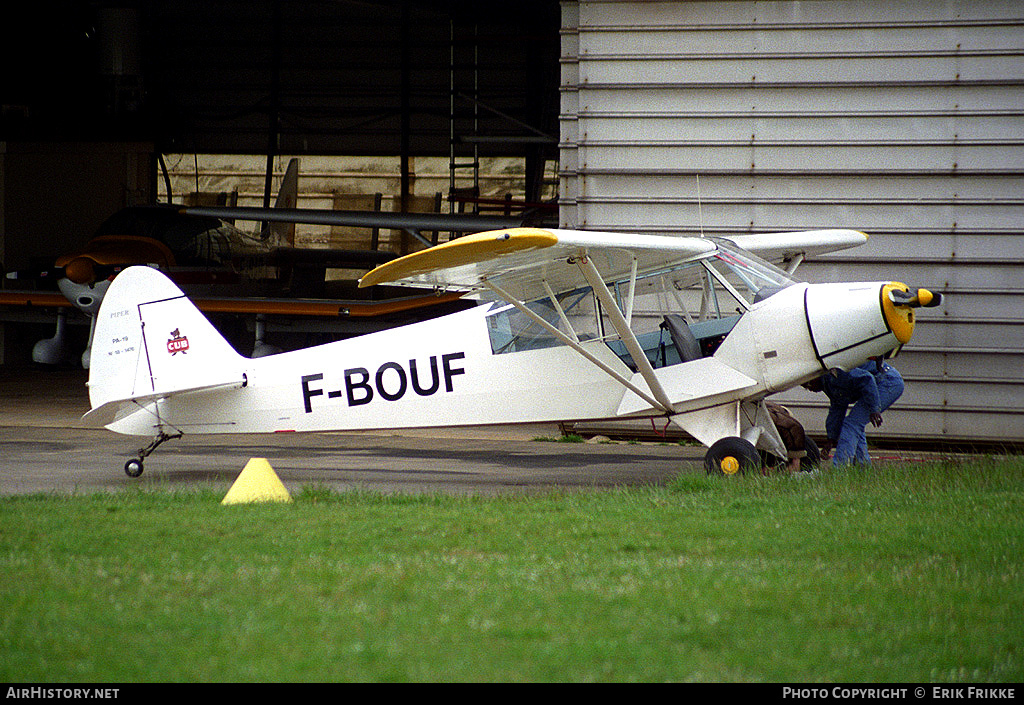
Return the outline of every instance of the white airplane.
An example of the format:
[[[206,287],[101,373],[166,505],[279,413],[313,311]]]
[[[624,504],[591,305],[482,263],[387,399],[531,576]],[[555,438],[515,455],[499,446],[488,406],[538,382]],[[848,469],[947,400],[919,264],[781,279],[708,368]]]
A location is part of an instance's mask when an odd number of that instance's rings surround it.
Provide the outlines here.
[[[478,306],[446,316],[320,346],[254,359],[239,356],[171,280],[147,266],[127,268],[110,285],[99,311],[88,387],[92,409],[84,417],[85,424],[155,439],[124,467],[130,477],[141,475],[144,460],[161,442],[185,434],[382,429],[648,417],[672,422],[707,446],[707,472],[728,474],[762,467],[758,449],[784,459],[786,450],[765,406],[765,398],[837,369],[849,369],[875,356],[891,354],[911,339],[916,307],[938,305],[941,295],[895,282],[799,284],[789,276],[804,257],[863,244],[868,236],[854,230],[820,230],[722,239],[528,228],[514,228],[473,234],[388,262],[365,274],[360,287],[386,283],[461,292],[480,301]],[[788,265],[788,273],[766,260]]]

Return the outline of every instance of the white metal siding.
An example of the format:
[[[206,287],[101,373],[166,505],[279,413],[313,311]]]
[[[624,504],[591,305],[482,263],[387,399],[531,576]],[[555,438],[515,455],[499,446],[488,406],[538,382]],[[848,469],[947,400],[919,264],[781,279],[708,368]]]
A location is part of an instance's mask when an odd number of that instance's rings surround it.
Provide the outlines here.
[[[866,247],[805,263],[798,274],[808,281],[893,279],[947,293],[945,306],[921,312],[915,338],[895,362],[909,384],[881,431],[892,437],[1024,442],[1024,1],[953,0],[949,2],[848,0],[755,2],[639,2],[582,0],[563,3],[561,217],[562,226],[675,234],[765,232],[824,227],[853,227],[871,235]],[[822,399],[799,390],[785,398],[812,430],[821,430]]]

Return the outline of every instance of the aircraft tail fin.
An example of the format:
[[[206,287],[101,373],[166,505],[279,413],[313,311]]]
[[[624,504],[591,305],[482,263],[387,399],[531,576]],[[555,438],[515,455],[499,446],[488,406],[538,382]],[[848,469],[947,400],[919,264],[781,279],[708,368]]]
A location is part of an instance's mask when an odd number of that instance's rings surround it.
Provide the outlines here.
[[[114,420],[124,403],[142,403],[185,392],[244,385],[247,359],[238,354],[175,284],[154,268],[136,266],[124,270],[110,285],[97,315],[88,385],[92,410],[84,419],[91,425],[106,425]]]
[[[274,205],[274,209],[293,209],[297,207],[299,158],[292,158],[289,162]],[[267,228],[264,234],[264,238],[271,238],[278,243],[286,243],[290,246],[294,246],[295,234],[295,222],[272,222],[267,224]]]

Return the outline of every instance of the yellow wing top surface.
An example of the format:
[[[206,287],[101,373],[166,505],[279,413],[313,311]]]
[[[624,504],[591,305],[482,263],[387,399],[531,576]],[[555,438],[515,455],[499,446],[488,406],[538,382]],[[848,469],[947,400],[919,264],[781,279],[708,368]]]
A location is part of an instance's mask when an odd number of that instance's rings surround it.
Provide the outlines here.
[[[519,253],[553,246],[558,243],[558,238],[550,231],[532,228],[514,228],[512,229],[477,233],[444,243],[431,248],[396,259],[377,267],[362,277],[359,283],[360,288],[414,278],[439,272],[453,272],[474,267]]]

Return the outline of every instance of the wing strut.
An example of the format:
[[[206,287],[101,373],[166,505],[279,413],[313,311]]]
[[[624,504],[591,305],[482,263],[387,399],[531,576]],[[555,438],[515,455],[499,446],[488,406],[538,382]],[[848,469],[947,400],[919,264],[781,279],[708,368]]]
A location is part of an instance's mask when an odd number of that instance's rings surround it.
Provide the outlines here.
[[[742,294],[716,269],[708,265],[706,261],[702,261],[702,265],[708,273],[724,288],[735,298],[737,302],[741,304],[745,310],[749,310],[750,304]],[[717,298],[716,300],[716,308],[717,306]]]
[[[638,371],[644,379],[658,403],[653,406],[664,411],[672,411],[672,403],[655,374],[652,366],[600,274],[589,257],[583,256],[576,260],[583,274],[607,312],[613,326],[625,345]]]
[[[635,290],[637,278],[638,262],[635,255],[632,258],[627,298],[624,316],[628,327],[632,326],[632,319],[635,297]]]
[[[536,323],[598,367],[625,387],[639,396],[652,406],[665,412],[671,413],[671,405],[663,404],[635,385],[628,379],[599,359],[581,345],[574,333],[572,337],[560,330],[528,307],[524,303],[496,284],[486,279],[481,279],[480,283],[501,298],[514,306]]]
[[[579,338],[567,317],[563,308],[558,300],[556,295],[546,280],[542,280],[543,286],[553,306],[558,314],[561,321],[568,331],[575,342],[579,344]]]
[[[802,253],[795,255],[791,260],[784,261],[786,273],[792,277],[797,269],[805,260],[805,255]]]
[[[417,228],[406,227],[401,229],[416,239],[429,248],[430,247],[434,246],[435,243],[433,243],[425,237]]]

